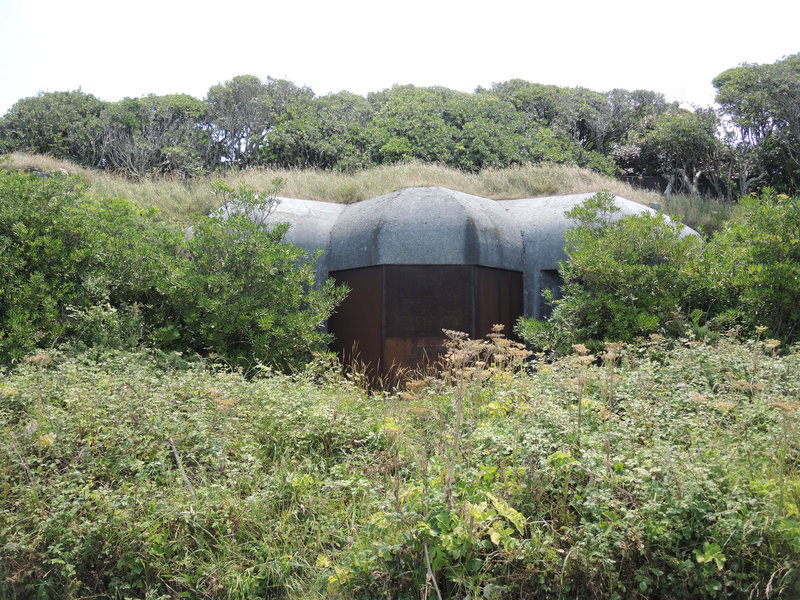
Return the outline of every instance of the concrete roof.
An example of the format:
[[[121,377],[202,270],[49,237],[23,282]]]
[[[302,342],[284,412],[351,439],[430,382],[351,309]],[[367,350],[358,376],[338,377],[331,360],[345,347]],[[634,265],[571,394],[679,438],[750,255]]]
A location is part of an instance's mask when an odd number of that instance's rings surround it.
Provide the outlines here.
[[[558,260],[563,259],[563,235],[574,223],[563,214],[590,197],[592,193],[522,199],[492,200],[440,187],[418,187],[403,189],[368,200],[348,205],[289,198],[278,198],[279,202],[263,220],[268,223],[287,222],[291,225],[286,240],[311,252],[322,248],[326,271],[341,270],[379,264],[471,264],[519,270],[530,260],[556,268]],[[620,210],[618,216],[656,211],[641,204],[617,196],[615,201]]]
[[[332,227],[328,263],[331,270],[340,270],[380,264],[474,264],[520,271],[522,264],[522,238],[520,230],[508,213],[495,201],[439,187],[408,188],[348,206]]]

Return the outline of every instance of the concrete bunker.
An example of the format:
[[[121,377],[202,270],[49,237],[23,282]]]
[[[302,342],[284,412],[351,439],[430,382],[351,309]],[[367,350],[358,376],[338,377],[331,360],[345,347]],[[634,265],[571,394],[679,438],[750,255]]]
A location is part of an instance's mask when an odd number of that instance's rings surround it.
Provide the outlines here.
[[[287,240],[311,252],[321,251],[315,270],[318,284],[331,277],[350,286],[350,294],[327,323],[335,338],[334,348],[346,362],[356,358],[368,364],[374,373],[387,374],[394,367],[412,367],[436,360],[443,349],[443,328],[464,331],[474,338],[484,337],[495,323],[503,324],[509,335],[519,316],[546,316],[549,309],[541,296],[544,289],[558,290],[557,263],[564,258],[564,232],[574,224],[563,214],[593,194],[507,200],[492,200],[440,187],[421,187],[404,189],[350,205],[282,198],[265,222],[290,222]],[[617,197],[618,216],[655,211],[642,205]]]

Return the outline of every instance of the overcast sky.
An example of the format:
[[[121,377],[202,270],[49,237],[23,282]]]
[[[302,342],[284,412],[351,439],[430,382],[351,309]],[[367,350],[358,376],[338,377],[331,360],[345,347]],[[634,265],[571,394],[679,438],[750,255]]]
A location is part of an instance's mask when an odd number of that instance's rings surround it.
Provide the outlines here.
[[[435,85],[466,91],[514,78],[563,86],[583,86],[600,92],[616,88],[654,90],[685,104],[708,105],[714,101],[711,80],[723,70],[745,63],[769,63],[800,51],[800,2],[796,0],[634,0],[460,1],[420,0],[305,0],[260,1],[138,0],[129,3],[110,0],[0,0],[0,115],[17,100],[44,91],[82,90],[109,101],[149,94],[187,93],[203,99],[209,87],[242,74],[288,79],[321,95],[345,89],[362,95],[398,84]]]

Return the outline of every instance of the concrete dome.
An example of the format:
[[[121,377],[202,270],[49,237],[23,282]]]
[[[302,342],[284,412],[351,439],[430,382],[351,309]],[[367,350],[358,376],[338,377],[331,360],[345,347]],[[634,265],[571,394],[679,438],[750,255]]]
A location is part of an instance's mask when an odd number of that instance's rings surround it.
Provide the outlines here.
[[[286,198],[282,198],[269,214],[258,216],[265,223],[290,222],[287,240],[311,252],[323,250],[316,264],[316,279],[319,286],[334,272],[383,265],[471,265],[517,271],[524,273],[524,312],[526,316],[542,317],[547,309],[542,300],[542,291],[549,288],[556,293],[560,286],[557,271],[559,261],[566,258],[563,248],[565,231],[576,224],[564,214],[594,194],[590,193],[550,197],[501,200],[492,200],[440,187],[418,187],[404,189],[350,205]],[[616,196],[617,218],[628,215],[657,212],[650,208]],[[688,228],[683,228],[683,234],[697,234]]]
[[[334,271],[383,264],[471,264],[513,270],[522,270],[522,234],[512,216],[495,201],[439,187],[421,187],[405,189],[351,205],[341,213],[331,229],[327,260],[329,270]]]
[[[342,204],[322,202],[318,201],[279,197],[277,203],[268,214],[260,215],[262,222],[273,224],[286,223],[290,226],[286,236],[286,241],[306,250],[313,256],[319,250],[323,250],[315,264],[316,285],[320,286],[329,278],[328,251],[330,232],[333,225],[347,206]]]

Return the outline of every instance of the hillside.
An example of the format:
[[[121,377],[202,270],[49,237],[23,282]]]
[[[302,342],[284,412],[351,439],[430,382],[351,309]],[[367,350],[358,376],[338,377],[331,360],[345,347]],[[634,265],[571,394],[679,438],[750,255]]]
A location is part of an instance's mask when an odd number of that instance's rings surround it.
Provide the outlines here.
[[[0,171],[0,598],[425,598],[769,599],[797,597],[800,592],[800,480],[798,298],[800,200],[770,191],[743,199],[732,218],[709,240],[679,236],[661,215],[605,221],[613,197],[599,193],[575,214],[584,225],[570,230],[571,256],[562,300],[549,321],[525,323],[519,334],[541,352],[534,355],[498,334],[477,342],[447,331],[449,350],[440,369],[418,374],[399,389],[374,389],[357,364],[343,369],[326,350],[320,325],[341,300],[344,289],[313,287],[314,273],[294,247],[280,243],[285,230],[264,228],[242,214],[223,219],[199,216],[220,203],[209,178],[129,181],[38,157],[14,155],[15,165],[40,172]],[[469,174],[414,162],[345,176],[326,172],[250,170],[232,173],[215,189],[251,208],[264,200],[241,182],[266,190],[275,176],[285,176],[287,194],[350,202],[414,183],[441,185],[501,197],[574,192],[596,183],[617,185],[572,168],[531,167]],[[53,170],[80,173],[87,189]]]
[[[79,166],[72,162],[41,155],[16,152],[9,155],[10,164],[16,167],[52,171],[61,170],[82,176],[96,195],[126,198],[144,207],[155,206],[170,218],[187,223],[200,214],[207,214],[222,203],[210,187],[215,178],[222,178],[232,188],[244,184],[263,190],[270,188],[275,179],[281,179],[280,195],[321,201],[351,203],[375,197],[404,187],[423,186],[440,186],[488,198],[501,199],[561,195],[607,190],[622,197],[647,205],[656,203],[691,227],[717,229],[731,211],[731,205],[712,200],[698,200],[690,196],[672,195],[669,199],[660,194],[639,189],[617,179],[575,166],[539,164],[503,169],[491,169],[470,173],[440,165],[412,162],[357,171],[351,174],[317,169],[283,169],[255,168],[244,171],[223,171],[217,176],[200,176],[188,179],[166,178],[136,180]]]

